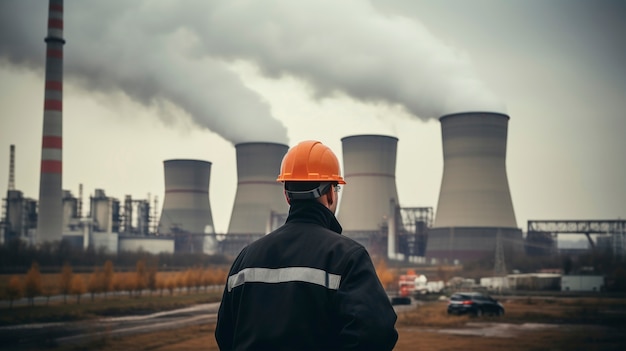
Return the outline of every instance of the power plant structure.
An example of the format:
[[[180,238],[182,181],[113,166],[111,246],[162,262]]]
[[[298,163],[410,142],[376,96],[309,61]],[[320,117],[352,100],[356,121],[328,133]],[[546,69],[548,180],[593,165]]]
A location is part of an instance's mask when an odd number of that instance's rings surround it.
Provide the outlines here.
[[[94,195],[90,197],[90,213],[81,220],[84,236],[83,247],[92,246],[97,249],[102,249],[109,253],[116,253],[124,251],[142,251],[150,253],[174,253],[174,238],[170,236],[160,236],[155,234],[155,230],[151,223],[155,221],[155,215],[151,215],[150,199],[135,200],[127,195],[123,203],[118,199],[107,195],[103,189],[96,189]],[[64,240],[68,237],[65,233]]]
[[[134,199],[127,194],[122,201],[98,189],[90,196],[88,213],[83,214],[82,185],[78,197],[63,188],[63,130],[64,0],[48,0],[43,119],[38,200],[29,198],[15,188],[15,145],[10,148],[9,184],[2,206],[0,222],[0,243],[17,240],[36,246],[63,240],[76,247],[102,249],[109,253],[128,251],[143,251],[151,253],[194,253],[236,255],[244,246],[285,223],[289,210],[281,184],[276,182],[282,159],[288,149],[287,145],[269,142],[236,143],[237,187],[227,233],[215,233],[209,193],[212,162],[199,160],[173,159],[164,161],[165,190],[163,207],[158,218],[156,199],[153,206],[150,199]],[[529,221],[525,241],[517,224],[506,171],[507,134],[510,117],[501,113],[468,111],[440,116],[444,165],[437,207],[402,207],[396,184],[396,165],[398,138],[384,135],[353,135],[342,138],[343,172],[347,184],[341,193],[337,216],[345,235],[363,244],[372,256],[417,263],[464,262],[485,259],[496,261],[495,267],[504,267],[505,257],[510,253],[524,253],[530,256],[545,256],[564,251],[558,247],[557,234],[586,234],[590,245],[612,250],[614,256],[626,256],[626,221]]]
[[[195,252],[214,253],[215,249],[214,237],[205,235],[215,233],[212,213],[210,204],[209,193],[211,162],[199,160],[181,159],[164,160],[165,196],[157,231],[158,235],[169,235],[175,237],[175,252]]]
[[[70,191],[64,190],[63,206],[64,210],[63,223],[63,241],[67,241],[74,247],[86,248],[91,247],[109,253],[115,254],[121,251],[136,251],[140,250],[152,253],[174,253],[174,238],[169,236],[157,236],[151,223],[154,222],[149,199],[132,199],[131,195],[126,195],[123,202],[116,198],[108,196],[103,189],[96,189],[93,195],[89,199],[90,209],[88,214],[83,216],[81,211],[82,203],[82,186],[81,186],[79,198],[74,197]]]
[[[36,200],[25,198],[22,192],[15,189],[15,145],[10,145],[9,178],[6,198],[2,205],[2,218],[0,218],[0,243],[4,243],[16,239],[34,244],[34,234],[36,233],[37,219],[37,204]]]
[[[465,261],[493,257],[497,245],[501,245],[505,252],[522,251],[522,233],[517,224],[510,193],[506,170],[506,155],[507,135],[509,116],[501,113],[483,112],[467,112],[440,116],[443,148],[444,167],[434,226],[429,231],[426,256],[430,258]]]
[[[357,135],[343,138],[344,174],[347,184],[343,190],[337,215],[344,229],[343,234],[362,243],[373,256],[412,263],[465,262],[473,260],[499,258],[502,264],[510,251],[523,251],[521,231],[516,225],[505,169],[506,132],[509,117],[501,114],[487,113],[466,113],[441,117],[444,146],[444,171],[436,220],[432,207],[400,207],[396,188],[395,171],[397,138],[380,135]],[[245,143],[239,146],[239,193],[233,211],[246,210],[239,220],[246,225],[248,213],[252,219],[258,219],[256,227],[239,232],[214,233],[209,194],[211,163],[206,161],[178,159],[164,161],[165,187],[165,202],[157,226],[156,199],[152,207],[150,200],[134,199],[127,194],[123,200],[108,196],[103,189],[97,189],[89,199],[89,213],[82,214],[82,185],[77,199],[68,189],[63,191],[62,206],[63,240],[76,247],[93,248],[111,253],[126,251],[144,251],[150,253],[196,252],[234,256],[246,245],[284,223],[287,216],[287,207],[280,184],[274,180],[287,146],[261,142],[261,149]],[[15,189],[15,148],[12,144],[11,151],[9,186],[4,202],[0,228],[4,243],[15,239],[36,245],[37,201],[24,197],[21,191]],[[613,234],[606,238],[598,238],[598,245],[609,246],[619,255],[624,254],[624,220],[612,221],[593,221],[575,230],[588,236],[592,233]],[[550,221],[551,227],[531,228],[530,222],[525,245],[534,249],[527,255],[544,255],[553,252],[550,245],[541,250],[536,233],[553,242],[556,232],[572,232],[571,221]],[[614,222],[621,226],[616,229],[602,229]]]
[[[342,150],[344,170],[344,178],[347,184],[342,190],[340,206],[337,217],[345,232],[377,231],[388,224],[388,220],[392,213],[391,203],[399,204],[395,173],[396,167],[396,156],[398,139],[394,137],[381,135],[355,135],[342,138]]]
[[[86,248],[89,241],[85,234],[86,234],[80,210],[82,206],[82,196],[76,197],[68,190],[63,190],[62,206],[63,208],[62,226],[63,232],[63,240],[70,242],[72,246]]]
[[[261,142],[249,142],[235,144],[237,165],[237,187],[227,234],[218,236],[220,252],[229,255],[236,255],[244,246],[268,233],[279,226],[283,224],[288,212],[288,207],[284,195],[282,185],[276,181],[282,160],[288,149],[287,145],[277,143]]]
[[[395,209],[399,202],[395,175],[398,138],[382,135],[355,135],[342,138],[343,174],[347,184],[342,191],[337,217],[343,228],[345,235],[362,243],[369,251],[386,255],[386,251],[392,250],[392,255],[396,253],[394,237],[395,232],[389,236],[386,232],[391,219],[395,217]]]
[[[144,250],[151,253],[196,252],[236,255],[244,246],[283,224],[289,212],[281,184],[276,182],[282,159],[288,149],[287,145],[268,142],[236,143],[237,187],[227,234],[215,234],[209,196],[211,162],[198,160],[176,159],[164,161],[165,199],[157,226],[156,201],[153,207],[149,200],[136,200],[127,195],[123,201],[106,195],[103,189],[96,189],[89,201],[89,214],[82,215],[82,185],[77,198],[62,188],[63,92],[63,50],[65,42],[63,35],[64,0],[49,0],[46,46],[45,85],[39,192],[39,201],[26,197],[15,188],[14,167],[14,144],[11,149],[9,186],[4,200],[0,225],[2,242],[18,239],[35,245],[66,240],[78,247],[102,248],[109,252]],[[462,262],[494,257],[494,253],[523,252],[522,230],[517,226],[506,171],[506,149],[509,115],[491,112],[461,112],[440,117],[443,147],[444,167],[436,212],[429,207],[404,208],[400,206],[396,184],[397,138],[383,135],[353,135],[342,138],[344,174],[347,184],[342,192],[337,215],[346,235],[362,243],[372,254],[394,260],[409,260],[416,258]],[[551,231],[532,231],[529,240],[553,244]],[[616,252],[624,252],[623,228],[618,239],[611,242]],[[548,247],[538,253],[551,252],[552,246]]]
[[[6,199],[3,203],[3,209],[2,228],[1,232],[2,236],[2,242],[5,243],[15,239],[31,244],[35,244],[34,236],[36,232],[37,218],[37,200],[24,197],[23,193],[18,190],[8,190]]]
[[[287,214],[288,207],[281,184],[276,181],[282,160],[288,149],[287,145],[275,143],[260,142],[236,143],[237,173],[237,187],[227,235],[240,234],[265,235],[273,229],[271,225],[273,215]]]
[[[49,0],[49,8],[46,44],[45,84],[42,147],[39,198],[39,211],[37,221],[37,243],[49,242],[61,240],[62,236],[62,216],[63,212],[62,201],[62,122],[63,60],[63,47],[65,43],[63,36],[63,0]]]

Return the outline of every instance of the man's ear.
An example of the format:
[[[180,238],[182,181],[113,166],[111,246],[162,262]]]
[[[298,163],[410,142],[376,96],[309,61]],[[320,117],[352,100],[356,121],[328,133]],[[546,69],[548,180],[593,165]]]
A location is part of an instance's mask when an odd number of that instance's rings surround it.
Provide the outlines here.
[[[326,199],[329,206],[333,204],[335,202],[333,197],[334,191],[334,190],[331,186],[331,189],[323,196],[326,196]]]

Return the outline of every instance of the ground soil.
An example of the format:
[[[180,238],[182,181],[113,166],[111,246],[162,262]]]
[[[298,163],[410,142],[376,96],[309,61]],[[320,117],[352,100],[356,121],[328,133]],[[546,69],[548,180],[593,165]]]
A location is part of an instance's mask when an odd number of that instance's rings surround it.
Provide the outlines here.
[[[470,351],[499,350],[515,351],[530,350],[536,351],[545,350],[626,350],[626,335],[623,331],[626,326],[626,299],[537,299],[525,298],[515,300],[511,299],[504,302],[507,312],[504,317],[487,317],[477,318],[449,316],[445,313],[445,302],[430,302],[418,307],[404,309],[398,312],[399,317],[397,326],[399,338],[394,350],[427,350],[431,351],[460,350]],[[214,337],[215,324],[207,324],[184,329],[135,336],[121,339],[95,340],[85,349],[114,350],[153,350],[157,351],[206,350],[218,350]]]
[[[540,350],[618,350],[622,351],[626,345],[626,339],[619,330],[615,330],[585,326],[571,326],[567,327],[550,328],[520,331],[514,335],[501,336],[465,335],[458,335],[443,333],[436,329],[409,327],[402,327],[398,328],[399,338],[394,350],[400,351],[417,350],[439,351],[450,350],[464,350],[468,351],[501,350],[513,351]],[[105,344],[92,346],[101,346],[103,350],[125,350],[130,349],[164,351],[219,350],[213,336],[214,325],[198,326],[184,332],[178,332],[176,337],[171,338],[153,335],[146,335],[134,337],[132,341],[110,341]]]

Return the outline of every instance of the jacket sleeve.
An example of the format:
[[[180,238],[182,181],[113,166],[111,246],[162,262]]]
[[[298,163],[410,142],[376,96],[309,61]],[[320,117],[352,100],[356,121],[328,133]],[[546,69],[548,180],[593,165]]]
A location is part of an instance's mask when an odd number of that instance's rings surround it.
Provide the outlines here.
[[[234,304],[233,296],[232,292],[228,292],[228,279],[233,273],[237,272],[242,256],[245,253],[246,249],[245,247],[239,254],[233,263],[229,271],[217,317],[217,320],[215,332],[215,338],[220,350],[232,350],[234,342],[234,332],[235,314],[236,307]]]
[[[215,333],[215,338],[220,350],[233,350],[233,333],[234,331],[231,304],[231,294],[227,290],[227,283],[224,289],[222,300],[218,312]]]
[[[366,250],[361,247],[348,256],[345,268],[342,273],[340,285],[335,298],[335,302],[338,310],[339,336],[341,347],[346,350],[392,350],[397,341],[398,335],[395,325],[397,317],[392,305],[377,276],[372,261]]]

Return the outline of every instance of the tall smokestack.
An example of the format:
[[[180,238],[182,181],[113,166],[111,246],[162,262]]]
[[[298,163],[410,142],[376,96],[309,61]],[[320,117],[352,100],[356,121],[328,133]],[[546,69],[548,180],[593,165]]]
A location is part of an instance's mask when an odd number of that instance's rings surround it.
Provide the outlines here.
[[[344,167],[344,178],[347,183],[341,194],[340,207],[338,213],[338,219],[345,231],[379,231],[381,227],[386,226],[391,215],[391,201],[399,205],[395,178],[397,145],[398,139],[394,137],[381,135],[356,135],[342,138],[343,161]]]
[[[78,218],[83,218],[82,213],[83,195],[83,185],[82,182],[79,186],[78,200],[77,213]]]
[[[62,197],[62,103],[63,69],[63,47],[65,43],[63,36],[63,0],[50,0],[46,41],[46,59],[43,128],[38,220],[37,229],[37,243],[56,241],[62,239],[63,210]]]
[[[158,228],[159,234],[175,234],[179,233],[200,234],[214,234],[214,227],[209,198],[209,191],[211,163],[206,161],[197,160],[176,159],[164,161],[165,195]]]
[[[11,144],[13,145],[10,145],[10,154],[9,175],[9,181],[7,191],[15,190],[15,145]]]
[[[238,178],[237,189],[229,226],[228,233],[237,234],[264,234],[269,231],[272,213],[288,213],[288,206],[284,196],[282,184],[276,182],[282,160],[288,149],[287,145],[263,142],[252,142],[235,144],[237,160],[237,174]]]
[[[506,171],[506,147],[509,116],[500,113],[480,112],[470,112],[445,115],[440,118],[442,133],[444,168],[434,227],[429,232],[428,245],[426,255],[430,257],[467,260],[478,259],[486,256],[492,258],[495,248],[497,234],[499,230],[510,239],[520,239],[522,233],[517,227]]]

